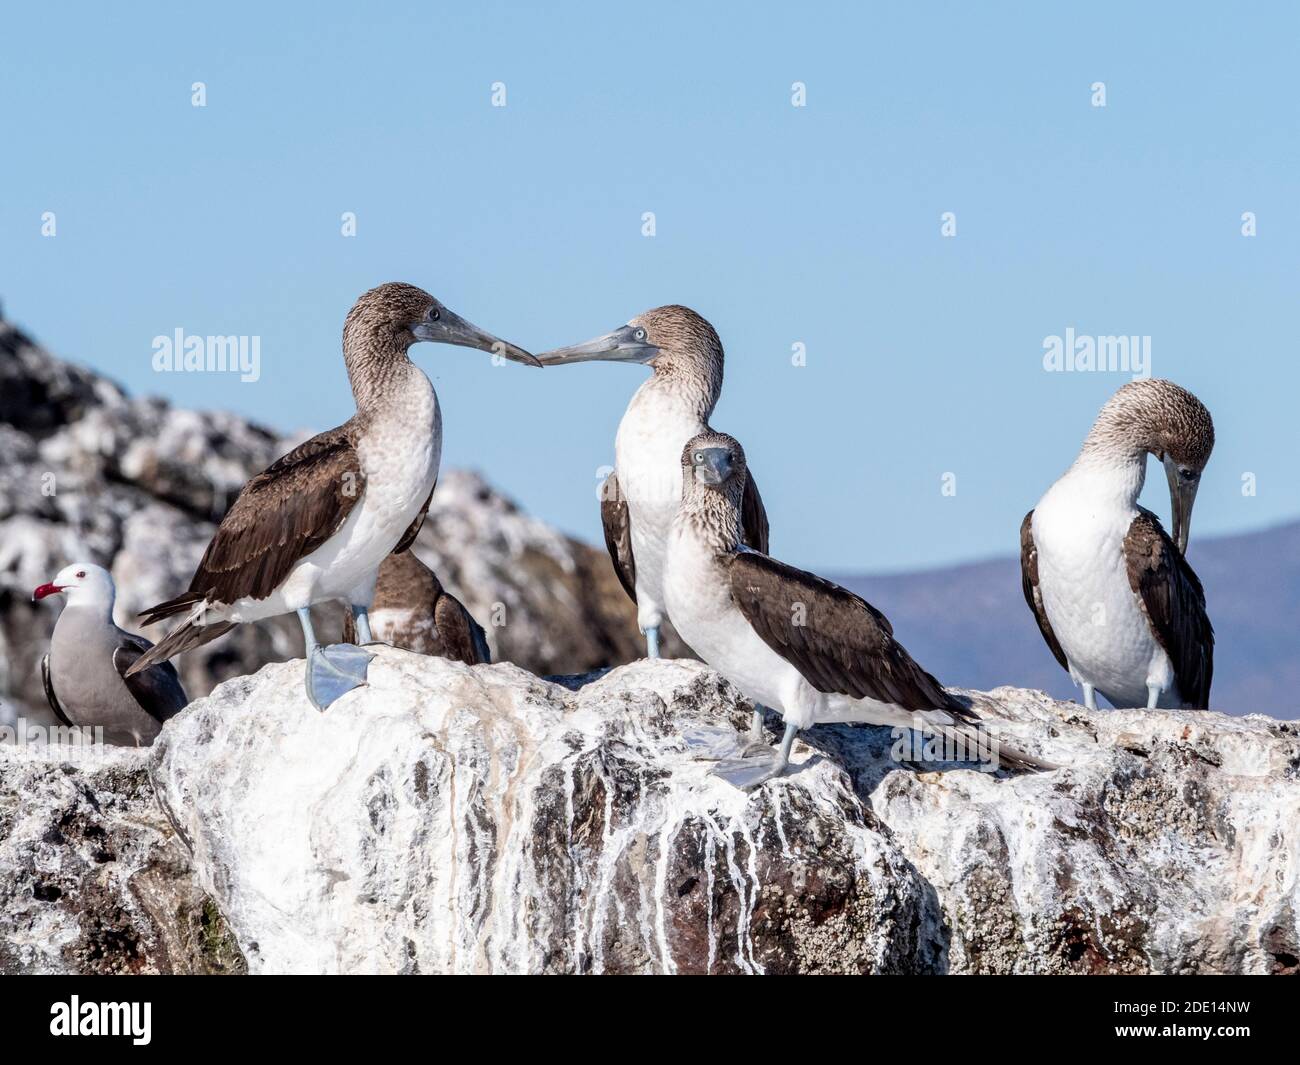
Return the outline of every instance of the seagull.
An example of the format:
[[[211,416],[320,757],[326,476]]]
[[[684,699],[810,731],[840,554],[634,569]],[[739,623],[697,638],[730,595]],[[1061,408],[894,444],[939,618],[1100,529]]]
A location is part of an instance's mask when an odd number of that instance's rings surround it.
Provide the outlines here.
[[[484,631],[461,602],[445,590],[434,572],[418,559],[411,550],[388,556],[381,565],[370,615],[371,631],[375,639],[424,655],[448,658],[469,665],[490,663],[491,655]],[[344,643],[355,643],[356,627],[349,615],[344,624]]]
[[[601,487],[601,515],[606,545],[621,584],[638,607],[638,626],[646,638],[648,657],[660,657],[660,626],[665,615],[663,568],[667,536],[682,493],[680,456],[686,441],[705,431],[722,389],[724,354],[719,336],[707,320],[685,306],[669,305],[649,310],[609,333],[580,344],[554,349],[537,356],[544,366],[595,360],[637,363],[651,366],[653,373],[634,394],[618,427],[615,446],[615,468]],[[742,523],[744,543],[760,552],[768,550],[768,519],[752,475],[744,480]]]
[[[1167,380],[1145,379],[1127,383],[1104,405],[1072,466],[1060,477],[1021,522],[1021,560],[1023,593],[1050,651],[1083,690],[1086,708],[1095,709],[1097,691],[1116,707],[1207,709],[1213,668],[1214,637],[1200,580],[1185,559],[1193,504],[1215,441],[1211,414],[1192,393]],[[1156,515],[1136,504],[1144,482],[1148,452],[1164,464],[1170,492],[1174,535],[1169,537]]]
[[[866,601],[839,586],[741,545],[741,515],[747,470],[744,451],[734,437],[707,431],[689,441],[679,460],[683,474],[682,502],[668,536],[664,580],[668,612],[680,634],[702,658],[752,700],[778,710],[786,724],[779,749],[749,747],[743,757],[721,761],[714,774],[745,790],[781,775],[787,764],[798,731],[821,722],[859,722],[930,731],[980,752],[981,761],[1019,768],[1051,768],[1048,764],[1001,745],[975,727],[980,720],[916,663],[894,637],[889,621]]]
[[[184,621],[130,669],[131,674],[216,638],[238,624],[296,611],[303,630],[307,653],[306,688],[311,702],[322,711],[344,693],[364,683],[372,654],[351,643],[322,647],[314,635],[309,607],[331,599],[349,604],[362,645],[373,641],[368,616],[380,565],[387,556],[407,550],[420,529],[435,486],[441,454],[442,422],[437,396],[427,376],[407,357],[410,346],[421,340],[478,348],[520,363],[540,365],[533,355],[474,326],[418,287],[390,282],[362,294],[348,314],[343,329],[343,355],[358,412],[348,422],[305,441],[248,482],[221,522],[186,592],[142,613],[147,624],[184,613]]]
[[[154,646],[147,639],[118,628],[112,620],[116,586],[107,570],[91,563],[75,563],[62,569],[53,580],[34,589],[33,600],[38,601],[53,595],[64,595],[66,604],[55,625],[48,653],[42,657],[41,668],[46,697],[55,716],[68,727],[103,728],[106,742],[124,746],[149,746],[158,735],[163,724],[189,703],[174,667],[166,661],[137,672],[130,669]]]

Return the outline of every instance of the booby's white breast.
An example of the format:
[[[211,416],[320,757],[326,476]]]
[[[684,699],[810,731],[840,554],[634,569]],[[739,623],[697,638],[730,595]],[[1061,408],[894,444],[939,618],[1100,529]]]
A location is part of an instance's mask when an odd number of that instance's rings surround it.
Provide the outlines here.
[[[664,605],[663,571],[666,540],[680,501],[682,488],[681,457],[685,444],[708,427],[675,389],[652,377],[638,389],[621,420],[616,439],[616,470],[621,491],[628,504],[636,577],[639,623],[643,628],[660,622]]]
[[[1075,468],[1056,482],[1035,508],[1032,526],[1038,557],[1039,587],[1047,617],[1069,663],[1075,683],[1090,683],[1112,703],[1123,707],[1146,706],[1149,681],[1166,690],[1160,705],[1179,706],[1169,658],[1157,641],[1128,578],[1123,544],[1137,510],[1132,500],[1140,486],[1125,485],[1126,470]]]
[[[277,591],[263,600],[242,599],[216,616],[242,622],[273,616],[326,600],[339,599],[369,605],[379,566],[419,514],[435,483],[440,463],[442,424],[437,396],[426,375],[411,363],[405,380],[383,412],[369,421],[356,449],[365,478],[361,498],[337,533],[308,556],[299,561]]]

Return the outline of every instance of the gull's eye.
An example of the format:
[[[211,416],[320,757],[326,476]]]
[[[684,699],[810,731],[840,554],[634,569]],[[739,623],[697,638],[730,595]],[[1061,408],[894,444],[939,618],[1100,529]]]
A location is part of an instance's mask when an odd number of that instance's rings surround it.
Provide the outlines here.
[[[86,574],[85,571],[80,571],[76,573],[76,578],[85,578]]]
[[[635,340],[639,342],[646,340],[646,332],[644,328],[639,328],[635,330],[633,335]]]

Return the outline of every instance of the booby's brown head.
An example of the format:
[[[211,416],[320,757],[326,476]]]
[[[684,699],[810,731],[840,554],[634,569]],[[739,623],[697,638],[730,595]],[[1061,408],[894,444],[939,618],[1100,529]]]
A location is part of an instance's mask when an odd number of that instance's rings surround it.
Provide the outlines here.
[[[460,317],[422,289],[406,283],[390,282],[369,290],[358,299],[347,316],[344,328],[344,356],[362,355],[372,357],[405,352],[416,342],[428,341],[476,348],[514,361],[536,366],[542,365],[536,358],[522,348],[498,338]]]
[[[747,462],[743,448],[733,436],[709,430],[696,435],[686,444],[681,457],[684,484],[690,481],[707,489],[729,494],[738,485],[738,492],[743,490],[747,474]]]
[[[1163,463],[1169,484],[1173,514],[1173,536],[1180,549],[1185,552],[1189,537],[1191,512],[1202,473],[1209,460],[1215,441],[1213,421],[1207,408],[1191,393],[1171,381],[1160,379],[1143,379],[1127,383],[1103,406],[1084,448],[1113,450],[1131,454],[1152,453]]]
[[[681,458],[683,485],[679,519],[692,523],[715,549],[725,552],[734,549],[741,537],[740,513],[748,474],[745,453],[739,441],[729,435],[710,430],[696,435],[684,447]]]
[[[619,328],[588,341],[544,352],[538,357],[545,366],[593,360],[638,363],[652,366],[659,373],[688,372],[720,387],[723,364],[723,348],[717,333],[708,321],[691,309],[680,305],[666,305],[646,311]]]

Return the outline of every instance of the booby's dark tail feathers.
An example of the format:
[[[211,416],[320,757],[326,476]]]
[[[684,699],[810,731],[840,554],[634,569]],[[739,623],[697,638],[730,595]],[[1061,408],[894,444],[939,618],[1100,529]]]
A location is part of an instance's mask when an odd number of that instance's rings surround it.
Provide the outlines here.
[[[1055,770],[1060,767],[1001,742],[996,732],[976,725],[968,719],[956,724],[947,724],[932,719],[924,721],[923,732],[932,732],[944,738],[945,752],[952,752],[956,761],[975,761],[984,765],[995,764],[998,769],[1035,772]],[[923,712],[922,718],[929,716]]]
[[[206,597],[202,594],[190,591],[170,600],[162,602],[139,613],[142,624],[149,625],[183,612],[188,612],[196,605]]]
[[[155,664],[168,660],[181,653],[203,645],[223,635],[234,627],[235,623],[226,621],[204,626],[197,626],[187,621],[173,630],[138,659],[127,671],[125,676],[129,677],[146,669]]]
[[[999,742],[996,733],[984,726],[988,720],[996,721],[998,717],[985,713],[981,713],[969,699],[960,699],[943,688],[946,701],[943,708],[956,723],[950,727],[936,723],[930,726],[945,736],[965,745],[968,750],[990,750],[996,754],[1000,768],[1021,771],[1050,771],[1061,767]]]

